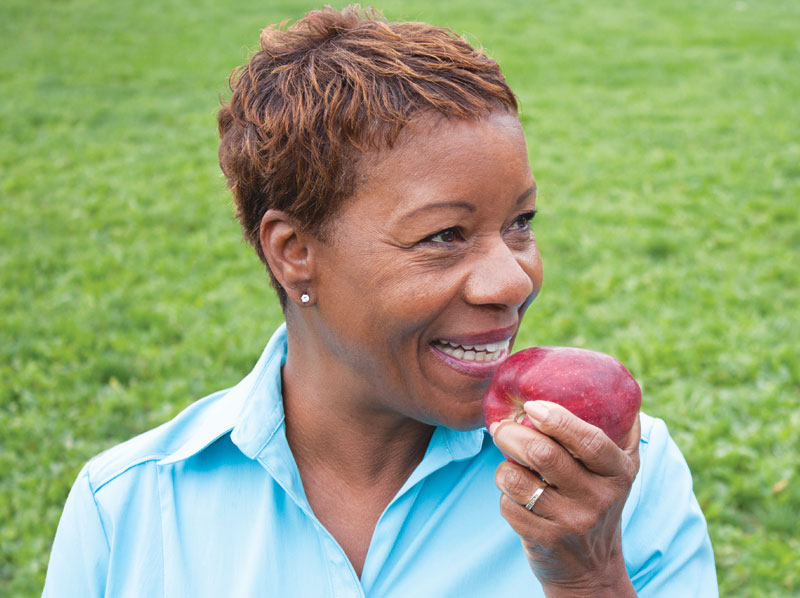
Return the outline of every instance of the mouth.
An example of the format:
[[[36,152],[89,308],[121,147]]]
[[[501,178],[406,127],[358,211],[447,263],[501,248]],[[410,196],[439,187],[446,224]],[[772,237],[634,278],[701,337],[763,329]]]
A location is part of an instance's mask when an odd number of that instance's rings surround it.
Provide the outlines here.
[[[472,345],[468,344],[459,344],[452,341],[444,340],[437,340],[432,343],[434,348],[453,358],[467,362],[493,362],[501,360],[508,352],[510,338],[493,343],[477,344]]]
[[[498,367],[508,356],[511,337],[489,342],[471,344],[463,340],[459,341],[447,339],[437,339],[430,344],[432,351],[445,365],[461,374],[476,378],[485,379],[491,378]]]

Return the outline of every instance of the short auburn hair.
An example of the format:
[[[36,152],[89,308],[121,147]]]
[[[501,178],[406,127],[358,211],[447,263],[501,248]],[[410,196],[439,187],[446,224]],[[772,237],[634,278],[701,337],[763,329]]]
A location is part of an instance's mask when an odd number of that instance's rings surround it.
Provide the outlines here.
[[[477,119],[500,107],[517,113],[517,102],[496,62],[449,29],[416,22],[388,23],[378,12],[353,5],[338,11],[328,7],[310,12],[291,26],[272,25],[261,31],[260,48],[245,65],[234,70],[230,77],[231,99],[222,105],[217,118],[220,136],[219,161],[236,203],[236,213],[246,237],[265,264],[284,308],[288,297],[270,271],[260,243],[260,223],[267,209],[282,209],[301,229],[325,240],[327,228],[345,199],[354,194],[358,179],[359,154],[392,147],[403,127],[424,113],[437,113],[452,119]]]

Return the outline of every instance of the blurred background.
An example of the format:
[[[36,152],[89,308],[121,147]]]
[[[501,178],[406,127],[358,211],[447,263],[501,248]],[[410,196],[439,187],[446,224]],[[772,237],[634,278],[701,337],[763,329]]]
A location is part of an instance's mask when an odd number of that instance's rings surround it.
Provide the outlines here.
[[[521,116],[541,194],[534,226],[545,263],[545,287],[527,315],[517,346],[572,345],[608,352],[625,362],[644,387],[644,410],[666,421],[694,472],[696,494],[708,518],[723,596],[800,596],[800,478],[800,350],[800,3],[786,1],[658,0],[613,2],[385,1],[378,5],[390,20],[421,20],[453,28],[498,60],[521,101]],[[320,6],[309,2],[74,0],[3,0],[0,9],[0,437],[0,596],[35,596],[41,592],[51,542],[68,491],[82,464],[96,453],[170,418],[193,400],[237,382],[251,367],[282,316],[261,264],[242,238],[217,162],[216,112],[231,70],[256,50],[260,29]]]

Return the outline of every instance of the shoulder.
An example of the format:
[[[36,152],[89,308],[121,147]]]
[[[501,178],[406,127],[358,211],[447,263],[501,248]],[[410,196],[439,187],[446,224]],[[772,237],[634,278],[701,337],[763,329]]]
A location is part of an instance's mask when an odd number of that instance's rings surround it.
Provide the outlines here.
[[[86,477],[92,492],[96,493],[105,485],[135,468],[169,458],[188,446],[205,447],[229,430],[238,412],[236,406],[228,398],[229,389],[219,391],[192,403],[171,420],[101,453],[90,460],[83,469],[81,475]]]
[[[673,595],[706,597],[717,596],[717,589],[714,559],[705,519],[693,491],[692,474],[684,457],[669,433],[663,420],[641,414],[642,436],[640,446],[640,469],[623,512],[623,547],[629,574],[640,596],[662,596]]]
[[[674,457],[677,455],[670,455],[667,449],[670,444],[674,444],[669,433],[666,423],[661,419],[640,412],[641,435],[639,448],[640,464],[639,478],[644,477],[644,474],[656,465],[661,459]],[[679,450],[676,454],[680,455]]]
[[[250,398],[266,393],[274,399],[280,395],[280,367],[286,355],[286,327],[282,324],[273,335],[252,370],[234,387],[216,392],[191,404],[170,421],[118,445],[98,455],[90,460],[82,472],[94,495],[114,480],[137,477],[135,472],[154,471],[153,464],[168,465],[187,459],[199,453],[233,430]]]
[[[637,507],[641,507],[641,503],[658,501],[662,494],[652,492],[653,486],[659,486],[664,483],[663,475],[668,470],[676,477],[669,483],[673,483],[680,479],[684,485],[688,484],[690,492],[692,487],[691,473],[683,455],[669,433],[666,423],[661,419],[640,413],[641,429],[641,438],[639,447],[640,467],[638,475],[631,492],[629,502],[634,502]]]
[[[225,432],[226,414],[235,408],[227,391],[220,391],[193,403],[168,422],[118,445],[94,457],[83,467],[71,489],[59,522],[50,557],[44,591],[44,596],[81,595],[90,596],[117,595],[111,587],[138,574],[147,587],[141,587],[138,595],[155,595],[163,579],[163,571],[158,562],[162,544],[161,524],[162,515],[161,488],[157,464],[189,450],[199,451]]]
[[[664,442],[670,437],[666,423],[662,419],[648,415],[647,413],[640,412],[641,432],[641,443],[647,445],[654,441],[657,445]]]
[[[653,491],[665,483],[663,476],[668,470],[674,478],[666,483],[672,484],[679,481],[691,489],[691,474],[683,456],[670,435],[664,420],[641,413],[640,417],[641,427],[641,436],[639,448],[640,465],[639,471],[632,487],[623,517],[623,529],[636,512],[663,501],[664,493]]]
[[[662,419],[653,417],[642,412],[640,412],[641,432],[641,439],[643,443],[648,443],[651,435],[655,429],[655,433],[657,434],[666,432],[666,426]]]

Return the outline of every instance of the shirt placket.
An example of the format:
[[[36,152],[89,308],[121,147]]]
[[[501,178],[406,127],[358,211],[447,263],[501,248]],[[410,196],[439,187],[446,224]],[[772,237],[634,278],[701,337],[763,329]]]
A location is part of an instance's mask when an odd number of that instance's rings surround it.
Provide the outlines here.
[[[309,519],[317,533],[320,547],[324,555],[326,566],[309,573],[310,575],[327,574],[332,595],[338,598],[365,598],[364,590],[356,573],[344,551],[335,539],[317,518],[310,506],[303,488],[299,472],[285,437],[285,427],[281,425],[257,457],[257,461],[263,466],[286,493],[295,505]]]

